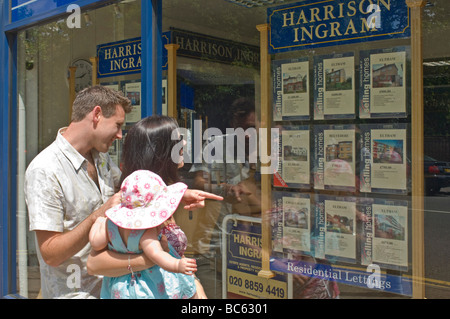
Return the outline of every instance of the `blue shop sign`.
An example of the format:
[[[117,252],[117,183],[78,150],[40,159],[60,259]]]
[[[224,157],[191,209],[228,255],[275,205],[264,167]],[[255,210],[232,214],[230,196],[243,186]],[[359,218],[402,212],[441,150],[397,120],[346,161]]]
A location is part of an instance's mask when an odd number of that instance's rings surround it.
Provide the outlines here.
[[[141,72],[142,63],[141,58],[141,37],[134,38],[110,43],[102,44],[97,46],[98,68],[98,78],[114,76],[137,73]]]
[[[31,18],[35,20],[40,18],[54,16],[63,13],[65,14],[70,5],[76,5],[81,7],[99,2],[101,0],[77,0],[79,1],[71,0],[11,0],[10,3],[11,19],[11,23],[22,21],[24,21]]]
[[[41,14],[45,13],[53,9],[63,6],[67,6],[75,1],[71,0],[11,0],[11,22],[14,22]]]
[[[383,0],[309,0],[267,9],[267,21],[270,26],[269,43],[269,53],[273,54],[288,51],[361,42],[406,37],[410,37],[410,29],[409,10],[405,1]]]

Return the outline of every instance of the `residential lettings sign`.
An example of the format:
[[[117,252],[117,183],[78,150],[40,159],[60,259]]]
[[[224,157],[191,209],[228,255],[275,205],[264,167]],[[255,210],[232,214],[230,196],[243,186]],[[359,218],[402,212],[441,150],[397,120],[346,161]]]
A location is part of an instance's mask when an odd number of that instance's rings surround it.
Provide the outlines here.
[[[359,42],[406,37],[410,36],[409,10],[404,0],[309,0],[301,2],[270,8],[267,12],[267,18],[270,25],[269,44],[269,53],[273,54],[287,51]]]

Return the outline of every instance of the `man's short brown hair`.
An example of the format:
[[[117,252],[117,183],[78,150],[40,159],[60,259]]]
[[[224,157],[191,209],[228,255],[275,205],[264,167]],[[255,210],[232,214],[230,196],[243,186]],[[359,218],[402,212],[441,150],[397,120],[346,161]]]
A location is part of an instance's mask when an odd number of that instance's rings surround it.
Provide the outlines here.
[[[131,112],[132,108],[131,102],[128,98],[124,97],[122,93],[103,86],[98,85],[90,87],[84,89],[78,93],[74,101],[72,109],[72,116],[71,120],[74,122],[78,122],[84,119],[97,105],[101,107],[103,115],[108,118],[115,114],[117,105],[121,105],[125,112],[126,113]]]

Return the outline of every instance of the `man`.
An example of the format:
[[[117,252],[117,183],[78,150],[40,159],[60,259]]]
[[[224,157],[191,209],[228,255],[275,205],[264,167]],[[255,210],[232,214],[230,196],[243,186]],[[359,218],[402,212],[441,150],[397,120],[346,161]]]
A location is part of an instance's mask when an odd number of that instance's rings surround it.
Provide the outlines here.
[[[27,169],[25,179],[25,196],[29,212],[30,230],[35,231],[41,278],[41,293],[43,298],[90,298],[99,296],[102,278],[89,275],[86,269],[86,263],[90,250],[88,236],[91,226],[99,216],[103,216],[106,210],[120,202],[120,194],[116,193],[121,172],[106,152],[115,140],[122,138],[122,126],[125,120],[125,114],[131,111],[131,102],[119,93],[101,86],[95,86],[83,90],[77,95],[73,104],[72,119],[68,127],[60,129],[54,142],[35,157]]]

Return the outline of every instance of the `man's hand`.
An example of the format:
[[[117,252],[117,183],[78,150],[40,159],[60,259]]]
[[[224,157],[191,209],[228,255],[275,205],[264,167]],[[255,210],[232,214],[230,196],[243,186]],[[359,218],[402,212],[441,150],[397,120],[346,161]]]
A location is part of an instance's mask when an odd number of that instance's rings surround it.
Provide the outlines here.
[[[94,223],[98,217],[105,217],[105,214],[107,210],[121,203],[122,199],[122,191],[119,191],[112,196],[97,210],[90,215],[94,219]]]

